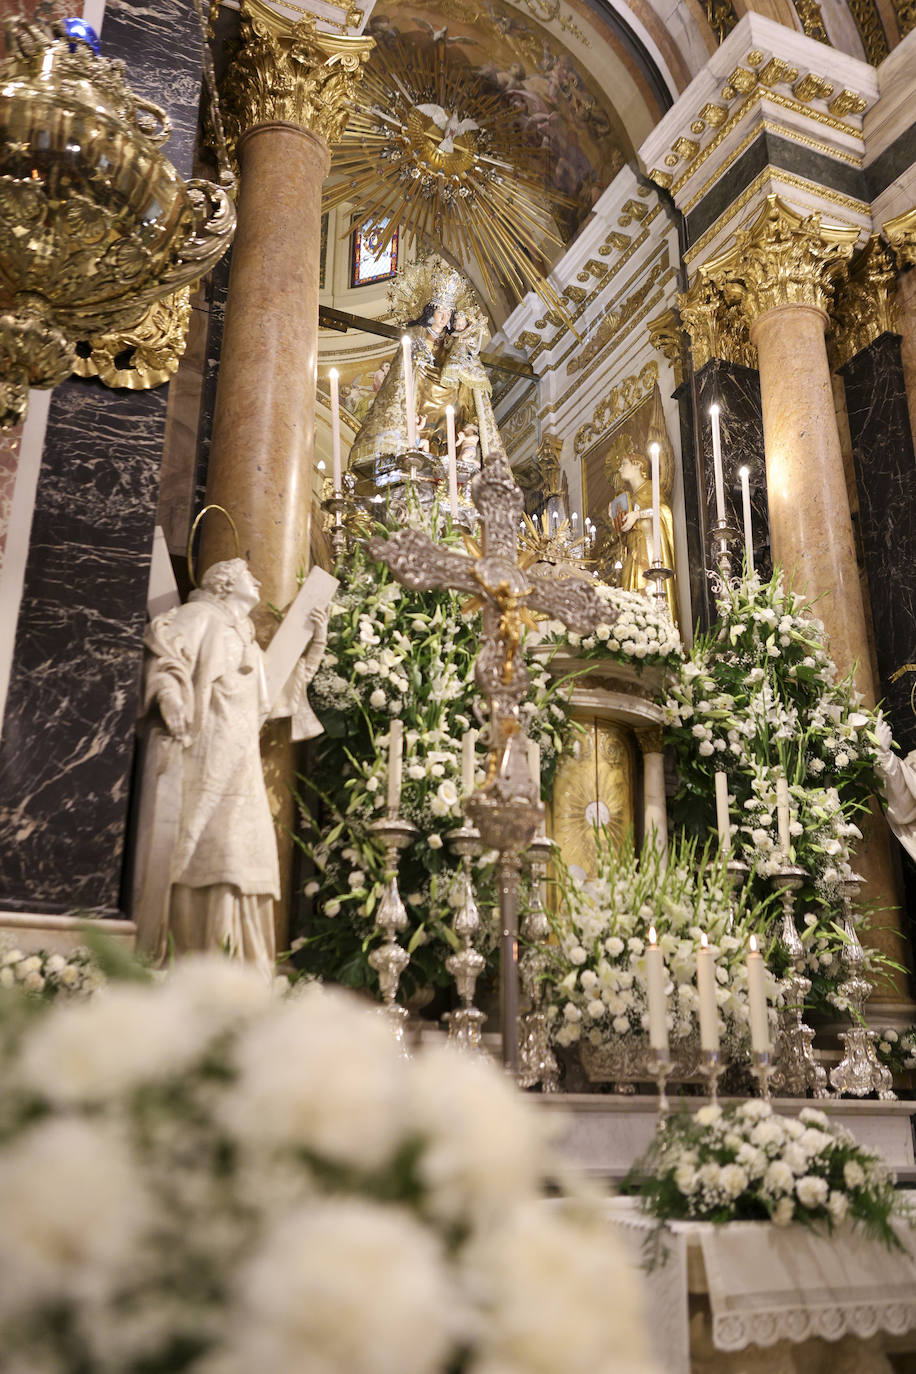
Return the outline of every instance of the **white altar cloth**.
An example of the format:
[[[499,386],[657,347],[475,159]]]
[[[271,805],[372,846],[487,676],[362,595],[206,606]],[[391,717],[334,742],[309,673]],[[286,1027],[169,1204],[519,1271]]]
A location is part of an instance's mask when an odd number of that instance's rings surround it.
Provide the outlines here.
[[[690,1367],[690,1333],[687,1317],[688,1294],[706,1294],[709,1304],[714,1349],[725,1352],[772,1346],[781,1341],[797,1344],[817,1337],[834,1342],[849,1337],[869,1339],[882,1332],[897,1336],[916,1329],[916,1232],[900,1221],[893,1224],[908,1253],[892,1251],[848,1225],[838,1227],[830,1237],[797,1224],[782,1229],[765,1222],[736,1222],[723,1225],[695,1222],[673,1222],[663,1236],[668,1260],[645,1277],[653,1323],[663,1311],[677,1320],[666,1319],[655,1348],[666,1374],[688,1374]],[[614,1229],[628,1241],[635,1262],[640,1263],[644,1243],[658,1223],[640,1213],[634,1199],[612,1199],[607,1208]]]

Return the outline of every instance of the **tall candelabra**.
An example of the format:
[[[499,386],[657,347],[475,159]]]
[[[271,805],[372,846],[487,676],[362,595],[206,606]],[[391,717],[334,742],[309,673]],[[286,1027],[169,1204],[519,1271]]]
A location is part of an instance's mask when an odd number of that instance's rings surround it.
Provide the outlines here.
[[[710,552],[714,567],[707,572],[714,593],[724,592],[731,583],[732,569],[730,550],[730,543],[739,536],[739,531],[724,518],[717,520],[710,528],[708,533]]]
[[[526,854],[529,876],[529,906],[520,932],[526,947],[519,961],[519,969],[522,988],[530,1003],[530,1008],[521,1019],[520,1032],[518,1084],[525,1089],[540,1085],[544,1093],[557,1091],[559,1084],[559,1066],[550,1044],[547,1015],[544,1005],[544,989],[543,978],[548,960],[545,944],[551,931],[541,896],[541,883],[545,867],[552,855],[553,842],[545,836],[538,835],[531,841]]]
[[[673,575],[673,569],[665,566],[660,558],[656,558],[644,572],[643,577],[652,584],[651,595],[656,604],[656,608],[659,614],[665,614],[668,610],[666,583]]]
[[[776,1067],[772,1077],[772,1085],[777,1092],[792,1096],[804,1096],[809,1088],[815,1097],[829,1096],[825,1069],[814,1058],[813,1049],[814,1031],[804,1022],[804,1004],[811,987],[811,980],[804,975],[805,951],[795,924],[793,893],[801,886],[806,876],[804,869],[786,863],[771,875],[770,881],[779,895],[782,906],[780,938],[789,956],[789,969],[782,983],[783,1004],[780,1009],[776,1051]]]
[[[482,849],[480,833],[472,826],[464,824],[448,836],[449,845],[461,857],[462,866],[459,880],[461,884],[461,902],[454,920],[454,930],[461,947],[446,959],[445,967],[455,980],[461,1006],[447,1014],[449,1041],[459,1048],[476,1052],[480,1052],[482,1028],[487,1016],[474,1003],[477,979],[485,967],[485,959],[474,947],[473,942],[481,923],[472,880],[471,861]]]
[[[864,1006],[873,985],[866,976],[866,957],[858,937],[852,915],[851,902],[863,880],[854,875],[842,885],[844,914],[843,925],[845,941],[842,957],[847,976],[837,990],[847,1003],[852,1021],[850,1028],[839,1036],[844,1046],[844,1057],[830,1072],[830,1083],[838,1093],[861,1098],[874,1091],[880,1100],[896,1100],[891,1071],[879,1062],[874,1043],[877,1033],[869,1029],[864,1017]]]
[[[380,1010],[389,1020],[403,1054],[407,1055],[406,1026],[408,1011],[396,1002],[400,979],[410,960],[410,955],[397,941],[397,933],[406,928],[409,920],[399,891],[397,877],[400,851],[410,844],[417,832],[412,823],[397,815],[390,815],[373,823],[370,829],[384,850],[386,866],[384,893],[376,911],[375,925],[385,936],[385,942],[371,951],[367,960],[378,976],[383,1003]]]

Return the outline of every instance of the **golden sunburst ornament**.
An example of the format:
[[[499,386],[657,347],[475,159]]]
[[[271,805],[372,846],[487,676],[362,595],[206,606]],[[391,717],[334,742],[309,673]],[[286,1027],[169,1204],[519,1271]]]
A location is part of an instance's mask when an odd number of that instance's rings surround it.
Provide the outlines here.
[[[326,208],[350,201],[358,205],[361,224],[379,233],[383,249],[399,224],[420,237],[424,236],[465,262],[476,261],[484,288],[492,298],[502,285],[519,300],[532,288],[555,309],[563,308],[545,279],[544,250],[565,246],[552,218],[551,207],[572,203],[550,188],[543,151],[529,146],[504,97],[470,69],[453,61],[440,41],[431,48],[408,48],[400,41],[376,47],[367,66],[361,90],[363,98],[350,117],[343,139],[333,147],[332,182],[325,194]]]

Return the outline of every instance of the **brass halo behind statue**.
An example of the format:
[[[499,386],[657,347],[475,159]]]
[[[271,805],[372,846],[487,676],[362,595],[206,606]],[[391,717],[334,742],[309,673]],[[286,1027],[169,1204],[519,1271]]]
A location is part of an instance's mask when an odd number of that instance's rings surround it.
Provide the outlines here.
[[[240,543],[236,524],[227,510],[222,505],[211,503],[201,509],[192,524],[188,539],[187,552],[188,573],[191,584],[196,589],[199,585],[195,573],[193,561],[193,541],[199,525],[204,516],[211,511],[216,511],[224,515],[228,522],[232,531],[235,543],[235,557],[241,557]]]

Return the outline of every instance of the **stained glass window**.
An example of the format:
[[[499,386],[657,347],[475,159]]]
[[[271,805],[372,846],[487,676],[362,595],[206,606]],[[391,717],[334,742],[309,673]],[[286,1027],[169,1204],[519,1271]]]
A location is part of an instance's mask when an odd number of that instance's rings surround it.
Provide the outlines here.
[[[353,247],[351,287],[356,287],[389,279],[396,275],[398,264],[398,230],[393,233],[389,243],[382,250],[379,246],[389,220],[385,220],[379,224],[357,229],[353,235]]]

